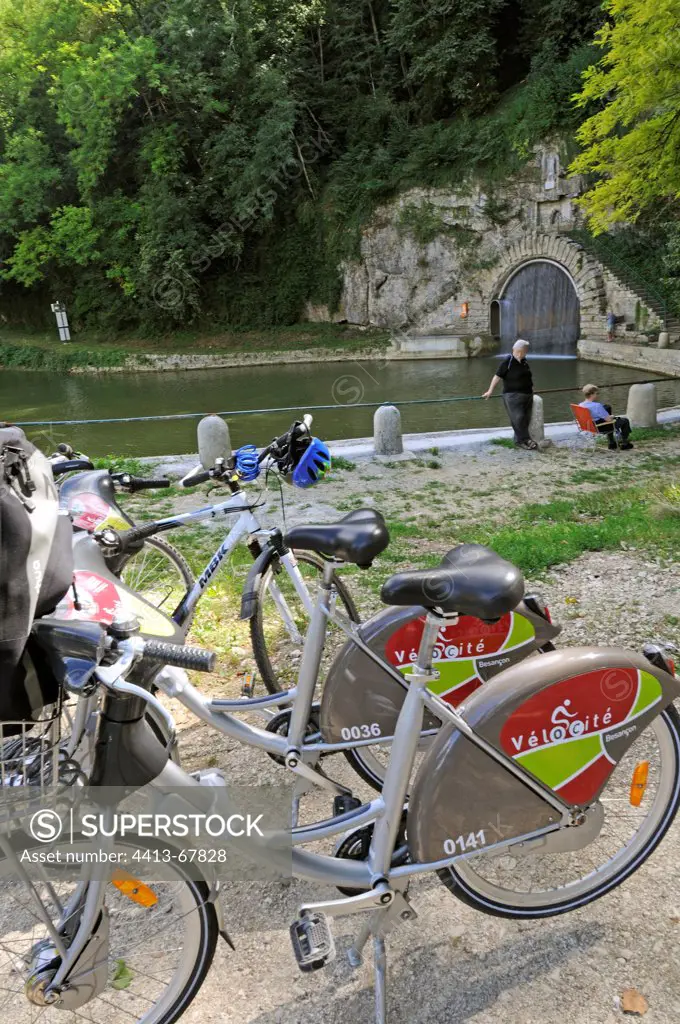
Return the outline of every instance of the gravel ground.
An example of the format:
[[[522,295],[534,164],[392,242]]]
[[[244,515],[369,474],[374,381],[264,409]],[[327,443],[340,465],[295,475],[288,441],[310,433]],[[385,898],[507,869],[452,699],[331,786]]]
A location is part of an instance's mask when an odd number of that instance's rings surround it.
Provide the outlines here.
[[[649,1002],[646,1021],[673,1024],[680,1018],[680,819],[645,866],[616,891],[579,912],[537,922],[522,923],[480,915],[454,899],[434,877],[417,882],[410,890],[419,919],[399,928],[388,939],[389,966],[388,1007],[391,1024],[437,1024],[521,1022],[547,1024],[613,1024],[625,1018],[619,1001],[625,988],[637,988]],[[327,896],[330,891],[308,882],[226,885],[224,899],[228,928],[236,944],[236,953],[221,945],[213,968],[198,999],[182,1019],[184,1024],[323,1024],[372,1021],[372,967],[370,954],[364,967],[351,971],[343,955],[359,919],[342,919],[336,923],[339,957],[333,965],[310,976],[299,973],[290,950],[288,928],[300,902]],[[676,439],[627,453],[589,452],[555,448],[541,455],[497,449],[475,456],[450,453],[438,458],[439,467],[369,464],[342,473],[313,493],[314,502],[290,492],[289,521],[329,518],[361,503],[374,503],[392,515],[401,514],[408,496],[437,481],[437,493],[447,495],[447,512],[469,521],[482,513],[502,518],[504,511],[530,500],[547,500],[561,493],[575,471],[614,470],[623,483],[659,470],[659,455],[676,462],[680,447]],[[536,582],[564,627],[559,644],[599,643],[636,648],[653,636],[678,640],[680,565],[661,565],[635,549],[634,537],[628,550],[585,555]],[[225,770],[228,781],[240,784],[282,780],[281,771],[265,756],[236,746],[180,714],[183,754],[190,768],[210,761]],[[309,816],[319,818],[330,812],[326,797],[309,797]],[[580,486],[602,487],[602,481],[585,481]],[[347,767],[334,773],[348,781]],[[195,507],[198,497],[185,500]]]

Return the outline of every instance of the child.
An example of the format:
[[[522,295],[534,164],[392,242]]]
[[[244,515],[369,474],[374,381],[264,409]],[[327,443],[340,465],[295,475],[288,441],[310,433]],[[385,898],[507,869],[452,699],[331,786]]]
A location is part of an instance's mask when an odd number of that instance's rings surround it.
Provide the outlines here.
[[[629,440],[631,429],[630,422],[627,417],[620,416],[616,417],[612,416],[610,406],[605,406],[599,402],[599,392],[597,386],[589,384],[582,388],[585,399],[579,405],[588,409],[599,432],[608,435],[608,446],[610,450],[617,450],[616,436],[620,436],[621,440],[620,446],[621,450],[628,450],[634,447]]]

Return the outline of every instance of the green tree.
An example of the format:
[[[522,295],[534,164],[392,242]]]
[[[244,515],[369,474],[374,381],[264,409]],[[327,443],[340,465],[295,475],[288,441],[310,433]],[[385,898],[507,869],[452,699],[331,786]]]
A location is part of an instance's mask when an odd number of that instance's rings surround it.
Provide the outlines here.
[[[598,65],[588,69],[576,100],[579,105],[596,104],[599,108],[578,128],[577,137],[583,149],[572,165],[572,172],[597,175],[597,180],[581,201],[592,230],[597,234],[619,222],[635,222],[642,214],[660,203],[673,206],[680,196],[680,0],[607,0],[606,9],[611,19],[597,34],[597,43],[605,52]]]

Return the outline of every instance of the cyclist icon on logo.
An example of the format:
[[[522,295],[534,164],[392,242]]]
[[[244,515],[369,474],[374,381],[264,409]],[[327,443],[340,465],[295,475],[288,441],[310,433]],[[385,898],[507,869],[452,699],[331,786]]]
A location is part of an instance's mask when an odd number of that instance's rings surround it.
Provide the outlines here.
[[[552,729],[550,735],[551,741],[555,742],[566,738],[567,734],[572,736],[577,736],[581,734],[585,731],[585,724],[581,721],[569,721],[577,718],[577,712],[571,712],[568,710],[571,705],[571,700],[566,698],[563,705],[560,705],[553,710],[551,717],[551,722],[556,727]]]

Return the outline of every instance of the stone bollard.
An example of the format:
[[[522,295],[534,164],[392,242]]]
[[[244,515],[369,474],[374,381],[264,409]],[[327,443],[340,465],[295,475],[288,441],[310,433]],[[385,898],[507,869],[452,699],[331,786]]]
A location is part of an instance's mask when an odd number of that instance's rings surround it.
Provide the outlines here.
[[[633,384],[629,390],[626,414],[633,427],[652,427],[657,425],[657,405],[655,384],[651,383]]]
[[[529,433],[532,440],[541,447],[547,447],[551,442],[545,438],[544,409],[542,396],[534,394],[533,398],[531,418],[529,428]]]
[[[669,347],[669,333],[664,331],[665,332],[660,332],[658,339],[658,349],[664,349]]]
[[[200,420],[197,427],[197,433],[199,456],[202,465],[204,469],[212,468],[218,458],[230,459],[232,452],[228,424],[220,417],[216,415],[209,415]]]
[[[376,455],[389,456],[403,454],[403,447],[400,411],[393,405],[383,405],[378,408],[374,415],[374,450]]]

